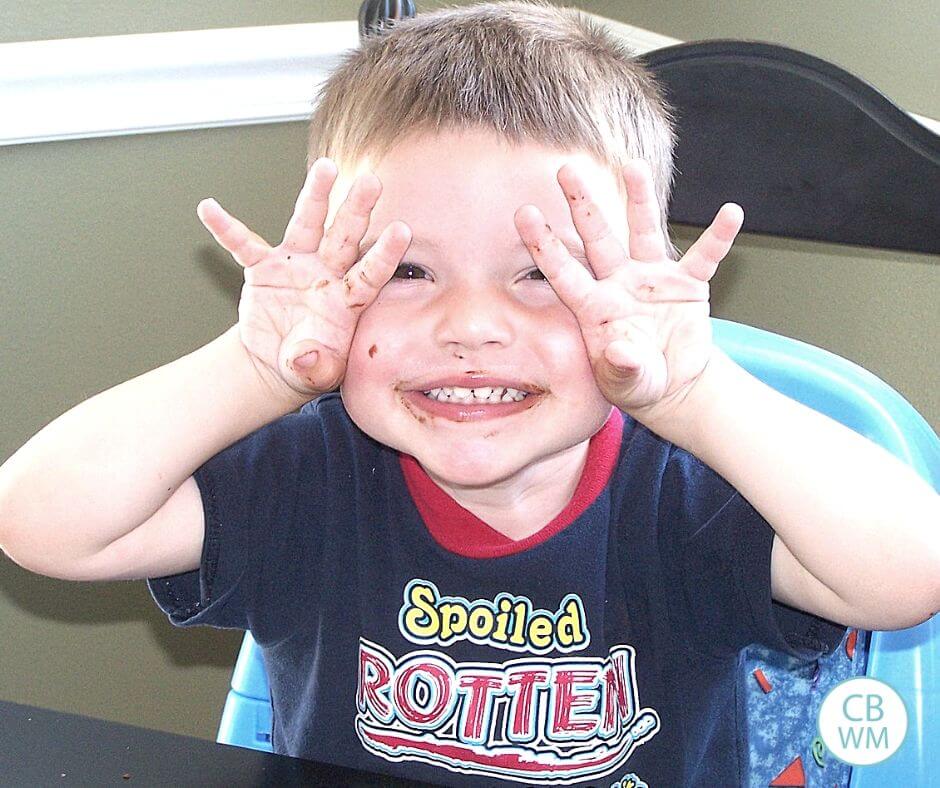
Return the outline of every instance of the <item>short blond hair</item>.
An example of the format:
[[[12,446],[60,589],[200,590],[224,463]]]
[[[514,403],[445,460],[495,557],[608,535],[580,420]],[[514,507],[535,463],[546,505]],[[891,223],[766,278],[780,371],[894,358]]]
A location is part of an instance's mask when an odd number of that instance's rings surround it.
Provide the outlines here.
[[[584,150],[611,169],[624,196],[621,168],[629,158],[643,158],[650,163],[666,233],[666,214],[673,176],[674,133],[671,113],[655,80],[623,42],[600,24],[575,8],[557,7],[544,0],[511,0],[440,9],[391,23],[382,34],[365,39],[360,48],[349,51],[320,87],[309,130],[308,167],[320,156],[330,156],[342,169],[368,157],[379,161],[394,145],[415,134],[488,127],[513,143],[535,143],[562,150]]]

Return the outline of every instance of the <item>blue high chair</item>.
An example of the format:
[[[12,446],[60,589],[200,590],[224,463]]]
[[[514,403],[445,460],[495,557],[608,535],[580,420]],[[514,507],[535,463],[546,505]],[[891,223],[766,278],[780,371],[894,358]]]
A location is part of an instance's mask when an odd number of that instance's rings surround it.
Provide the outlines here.
[[[749,786],[767,786],[785,772],[789,780],[776,784],[797,785],[792,775],[803,773],[806,786],[873,788],[877,786],[929,786],[940,772],[940,615],[912,629],[890,632],[849,632],[836,651],[811,669],[791,663],[785,655],[752,646],[742,653],[739,683],[745,697],[751,767]],[[750,326],[712,318],[715,340],[734,360],[769,385],[861,433],[903,460],[940,491],[940,439],[907,401],[877,377],[849,361],[817,347]],[[899,693],[908,708],[909,728],[901,749],[881,764],[854,769],[834,758],[815,742],[817,713],[823,697],[837,682],[862,674],[885,681]],[[246,632],[234,671],[217,738],[219,742],[271,752],[271,694],[261,653],[250,632]]]

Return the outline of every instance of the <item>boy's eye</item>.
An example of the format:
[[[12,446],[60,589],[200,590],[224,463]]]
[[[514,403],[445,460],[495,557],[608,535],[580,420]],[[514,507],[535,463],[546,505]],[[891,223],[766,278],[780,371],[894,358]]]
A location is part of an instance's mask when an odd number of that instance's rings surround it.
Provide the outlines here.
[[[398,266],[393,274],[392,278],[405,279],[413,280],[427,278],[426,272],[419,266],[407,263],[403,263]]]
[[[526,278],[530,278],[539,281],[547,281],[547,280],[543,272],[542,273],[540,269],[536,268],[530,271],[526,274]]]

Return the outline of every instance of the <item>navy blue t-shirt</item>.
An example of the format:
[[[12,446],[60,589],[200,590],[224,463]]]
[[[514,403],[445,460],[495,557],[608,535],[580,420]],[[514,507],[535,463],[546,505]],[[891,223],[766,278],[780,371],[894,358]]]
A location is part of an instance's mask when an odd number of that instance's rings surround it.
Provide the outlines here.
[[[571,503],[552,523],[522,542],[511,542],[453,501],[428,478],[416,461],[367,437],[351,421],[338,394],[331,393],[262,428],[210,459],[194,473],[205,508],[206,532],[200,569],[147,581],[155,600],[175,625],[250,629],[262,650],[272,694],[274,751],[443,784],[645,786],[740,785],[748,761],[736,681],[740,649],[757,642],[811,661],[838,646],[845,628],[774,602],[770,595],[771,528],[731,486],[697,459],[663,440],[616,409],[590,444],[585,470]]]

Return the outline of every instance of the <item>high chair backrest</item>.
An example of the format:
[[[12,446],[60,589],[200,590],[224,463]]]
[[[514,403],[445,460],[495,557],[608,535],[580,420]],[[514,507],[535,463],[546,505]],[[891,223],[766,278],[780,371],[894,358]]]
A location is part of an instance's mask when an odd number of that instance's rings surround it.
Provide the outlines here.
[[[940,771],[940,620],[939,615],[916,628],[893,632],[850,633],[836,652],[808,676],[771,652],[751,647],[743,652],[740,680],[746,700],[752,786],[833,784],[861,788],[890,785],[927,786]],[[724,320],[712,319],[716,343],[743,367],[775,389],[836,419],[887,449],[940,489],[940,440],[914,408],[883,381],[850,361],[816,347],[757,328]],[[816,714],[825,692],[840,680],[863,673],[886,682],[899,693],[907,705],[909,724],[906,740],[897,753],[882,763],[853,770],[825,752],[816,739]],[[222,716],[218,742],[271,751],[271,715],[270,694],[261,653],[250,632],[246,632]],[[767,728],[786,719],[788,726],[777,736],[767,736]],[[794,684],[800,701],[793,703],[794,692],[783,692],[781,685]],[[804,783],[786,780],[802,773],[809,779]],[[756,681],[755,671],[760,671],[763,681]],[[776,695],[765,687],[776,685]]]

